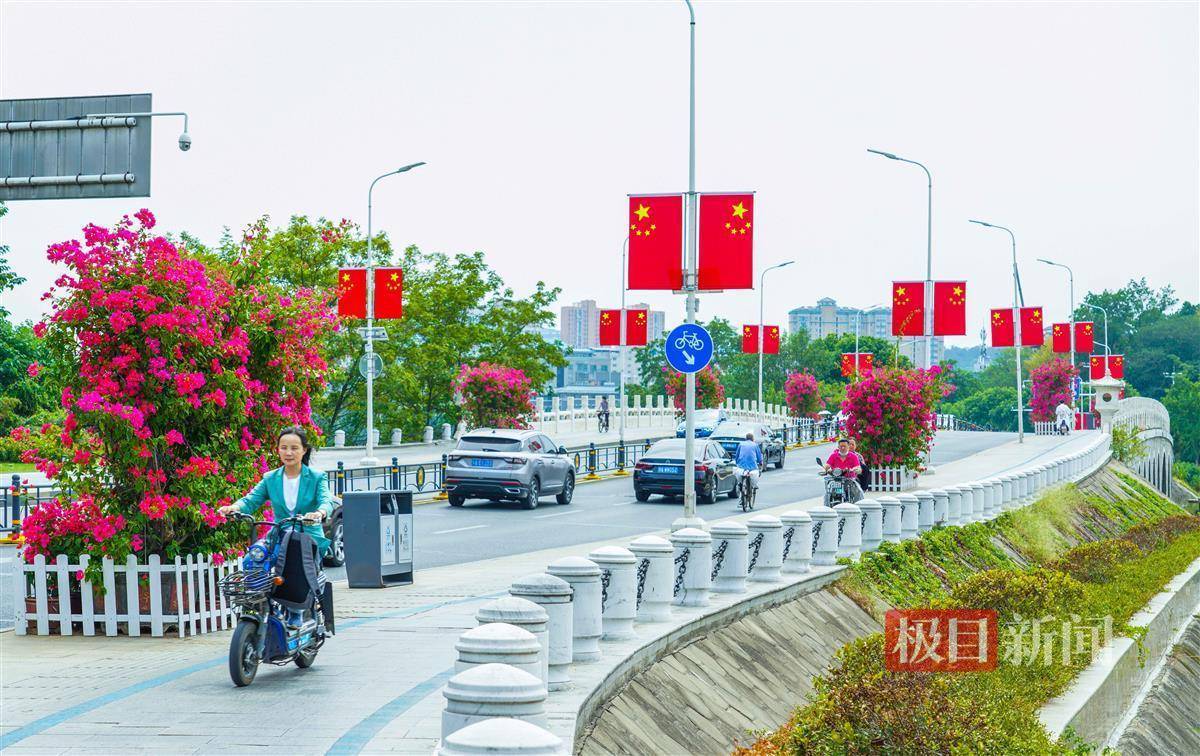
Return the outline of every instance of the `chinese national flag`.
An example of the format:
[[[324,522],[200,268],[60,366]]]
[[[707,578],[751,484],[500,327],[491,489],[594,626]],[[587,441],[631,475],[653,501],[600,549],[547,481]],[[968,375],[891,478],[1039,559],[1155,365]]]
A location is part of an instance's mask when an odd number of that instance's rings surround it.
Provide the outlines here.
[[[853,376],[855,369],[855,353],[843,353],[841,356],[841,375],[844,377],[849,377]]]
[[[402,317],[403,311],[402,297],[403,293],[403,271],[399,268],[375,268],[374,273],[374,319],[398,319]]]
[[[367,299],[366,270],[361,268],[342,269],[338,271],[337,298],[338,317],[351,318],[365,318]]]
[[[858,365],[860,374],[871,371],[873,368],[873,353],[858,353]]]
[[[628,289],[633,290],[681,290],[683,286],[682,272],[683,264],[683,200],[681,195],[661,195],[657,196],[630,196],[628,227],[629,244],[628,265]]]
[[[1104,355],[1096,355],[1094,354],[1090,356],[1089,365],[1090,371],[1089,375],[1091,380],[1096,380],[1104,377],[1105,371],[1105,359]]]
[[[1041,346],[1044,342],[1042,307],[1026,307],[1020,309],[1021,319],[1021,346]]]
[[[645,346],[647,342],[648,320],[648,311],[644,309],[625,310],[626,321],[625,346]]]
[[[1014,347],[1014,335],[1013,312],[1011,308],[991,309],[990,323],[992,343],[992,347]]]
[[[938,336],[965,335],[966,329],[965,304],[965,281],[939,281],[934,283],[933,324],[933,335]]]
[[[893,282],[892,307],[892,336],[919,336],[924,334],[924,282],[917,281],[913,282]]]
[[[763,339],[763,354],[778,354],[780,350],[780,332],[778,326],[763,326],[764,330]]]
[[[852,377],[855,372],[855,363],[857,362],[858,371],[860,375],[868,372],[873,369],[873,353],[843,353],[841,361],[841,373],[843,377]]]
[[[698,285],[700,290],[753,289],[753,236],[754,194],[704,194],[699,197],[698,238]]]
[[[1054,323],[1052,330],[1052,348],[1055,353],[1067,353],[1071,351],[1070,327],[1070,323]]]
[[[606,309],[600,311],[599,338],[599,342],[600,346],[620,346],[621,342],[621,310],[617,309],[613,310]]]
[[[1123,355],[1110,355],[1108,362],[1110,375],[1115,379],[1123,380],[1124,374],[1124,359]]]
[[[1074,324],[1075,330],[1075,350],[1078,352],[1090,352],[1094,347],[1094,324],[1091,322],[1077,322]]]
[[[742,332],[742,353],[753,354],[758,353],[758,325],[743,325]]]

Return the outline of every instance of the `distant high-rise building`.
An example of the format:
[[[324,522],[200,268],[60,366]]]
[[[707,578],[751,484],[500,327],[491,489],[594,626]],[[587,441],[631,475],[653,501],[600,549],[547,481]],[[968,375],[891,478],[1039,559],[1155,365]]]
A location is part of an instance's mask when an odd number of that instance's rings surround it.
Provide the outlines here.
[[[567,346],[578,349],[589,349],[599,347],[599,327],[600,311],[595,300],[585,300],[569,305],[564,305],[561,309],[560,330],[563,343]]]
[[[891,340],[891,308],[887,307],[865,312],[861,308],[839,307],[834,299],[826,297],[819,300],[815,306],[797,307],[788,312],[788,329],[793,332],[804,329],[813,340],[832,335],[855,334],[856,319],[860,319],[859,334]],[[900,354],[912,360],[914,365],[924,365],[925,339],[906,337],[901,340]],[[933,354],[935,363],[941,360],[945,347],[943,337],[934,337],[933,342]]]

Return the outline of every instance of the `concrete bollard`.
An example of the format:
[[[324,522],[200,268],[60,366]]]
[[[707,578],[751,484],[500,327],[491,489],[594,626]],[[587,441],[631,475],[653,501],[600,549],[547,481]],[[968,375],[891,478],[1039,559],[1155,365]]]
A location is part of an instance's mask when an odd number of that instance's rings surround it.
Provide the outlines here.
[[[813,529],[812,564],[819,566],[828,566],[836,564],[837,545],[837,526],[838,514],[831,508],[820,506],[809,510]]]
[[[522,598],[506,596],[487,603],[476,612],[476,619],[481,625],[493,623],[504,623],[522,628],[533,635],[539,643],[539,669],[538,676],[549,686],[549,662],[548,613],[539,605]]]
[[[725,520],[712,525],[709,531],[713,541],[712,591],[716,593],[744,593],[746,589],[746,580],[748,573],[748,530],[745,525],[731,520]]]
[[[949,525],[949,516],[948,512],[949,504],[949,493],[944,489],[932,489],[931,493],[934,499],[934,524],[944,526]]]
[[[371,430],[374,445],[378,446],[380,439],[380,431],[377,427]]]
[[[334,446],[339,448],[345,446],[346,436],[345,431],[340,429],[335,431],[334,436]]]
[[[572,588],[566,581],[545,573],[537,573],[520,578],[511,584],[509,591],[511,595],[524,599],[540,606],[547,613],[547,686],[550,692],[567,688],[570,681],[569,669],[572,659]]]
[[[548,566],[547,572],[566,581],[573,588],[572,613],[572,658],[574,662],[592,662],[600,659],[599,642],[602,632],[601,601],[601,570],[595,563],[581,557],[561,558]]]
[[[882,508],[882,539],[887,542],[896,543],[901,540],[902,521],[902,506],[899,498],[888,496],[876,499]]]
[[[901,540],[909,540],[917,537],[919,528],[919,519],[918,515],[919,501],[915,495],[907,493],[901,493],[896,497],[901,503]]]
[[[475,723],[495,717],[512,717],[543,727],[547,726],[544,708],[547,693],[546,688],[536,676],[506,664],[489,663],[467,669],[454,675],[446,684],[442,695],[448,700],[442,715],[442,735],[443,741],[457,731]]]
[[[943,489],[947,492],[947,521],[949,525],[957,526],[961,524],[961,513],[962,509],[961,502],[962,493],[959,487],[955,486],[948,486]]]
[[[1015,509],[1017,505],[1014,493],[1014,477],[1010,474],[1005,474],[998,477],[1001,484],[1001,498],[1005,511]]]
[[[934,511],[935,501],[931,491],[916,491],[913,495],[918,499],[918,532],[922,533],[926,532],[932,528],[934,523]]]
[[[635,571],[637,584],[635,592],[636,618],[638,622],[663,622],[671,620],[670,609],[674,577],[674,571],[672,562],[674,550],[672,544],[667,539],[657,536],[643,536],[630,543],[629,548],[639,561]]]
[[[446,441],[452,440],[453,437],[451,425],[448,423],[443,423],[441,427],[441,440]]]
[[[782,524],[778,517],[762,514],[753,517],[746,523],[750,539],[748,544],[749,556],[748,581],[753,582],[776,582],[780,580],[783,548]]]
[[[997,512],[995,508],[995,496],[991,479],[986,479],[979,482],[983,491],[983,520],[990,520],[996,516]]]
[[[1003,489],[1001,481],[997,478],[990,478],[983,482],[988,486],[987,501],[987,505],[988,511],[991,517],[996,517],[1003,513]]]
[[[398,446],[402,444],[402,437],[403,439],[402,429],[397,428],[392,430],[390,443],[394,446]]]
[[[876,550],[879,546],[883,539],[882,518],[883,514],[881,505],[877,499],[865,498],[857,503],[862,513],[861,552],[865,553]]]
[[[1023,470],[1016,473],[1014,483],[1019,507],[1024,507],[1030,500],[1028,472]]]
[[[680,606],[707,606],[709,602],[709,593],[711,585],[712,551],[712,539],[708,533],[696,528],[682,528],[670,534],[670,539],[674,547],[674,561],[673,604]]]
[[[807,512],[800,510],[793,510],[783,514],[780,518],[784,528],[783,538],[784,542],[784,557],[781,572],[791,574],[804,573],[809,571],[812,557],[812,520]]]
[[[481,625],[463,632],[455,644],[457,655],[454,672],[461,672],[472,667],[493,663],[505,664],[532,674],[544,685],[540,675],[541,669],[540,645],[537,638],[525,629],[504,622],[494,622]]]
[[[972,492],[973,508],[973,515],[976,522],[982,522],[987,519],[985,511],[986,497],[986,493],[982,482],[975,481],[969,484]]]
[[[860,556],[862,524],[862,516],[861,509],[856,505],[848,502],[844,502],[833,507],[838,517],[838,550],[836,554],[837,558],[845,558],[856,561]]]
[[[433,427],[428,425],[424,427],[422,438],[423,443],[429,444],[433,442]]]
[[[559,737],[536,725],[519,719],[495,717],[474,723],[458,730],[446,737],[434,756],[478,756],[485,753],[491,756],[566,756],[570,753]]]
[[[637,559],[630,550],[616,546],[605,546],[592,551],[588,556],[601,570],[602,602],[601,600],[603,640],[611,641],[628,639],[635,637],[633,625],[637,610],[636,603],[636,578],[635,574]]]

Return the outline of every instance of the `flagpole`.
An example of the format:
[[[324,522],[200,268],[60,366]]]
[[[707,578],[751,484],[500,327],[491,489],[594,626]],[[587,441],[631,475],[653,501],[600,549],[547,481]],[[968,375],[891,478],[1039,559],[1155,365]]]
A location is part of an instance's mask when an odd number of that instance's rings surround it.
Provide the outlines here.
[[[977,220],[971,220],[970,222],[987,227],[1003,230],[1009,234],[1012,244],[1013,302],[1013,319],[1016,374],[1018,438],[1018,443],[1023,443],[1024,437],[1023,419],[1024,413],[1022,370],[1022,329],[1020,307],[1022,303],[1017,262],[1015,236],[1011,230],[1005,227]]]
[[[687,201],[687,219],[686,262],[683,285],[686,294],[685,323],[692,324],[696,322],[697,300],[697,221],[695,115],[695,15],[691,0],[684,0],[689,12],[689,179]],[[695,426],[696,374],[688,371],[685,375],[685,451],[684,484],[684,516],[672,523],[672,530],[688,527],[703,527],[704,522],[696,516],[695,465]]]
[[[619,431],[619,448],[623,449],[625,441],[626,413],[625,380],[627,341],[625,308],[626,304],[626,263],[629,240],[627,235],[623,245],[621,268],[621,319],[622,336],[620,348],[619,400],[620,404]]]

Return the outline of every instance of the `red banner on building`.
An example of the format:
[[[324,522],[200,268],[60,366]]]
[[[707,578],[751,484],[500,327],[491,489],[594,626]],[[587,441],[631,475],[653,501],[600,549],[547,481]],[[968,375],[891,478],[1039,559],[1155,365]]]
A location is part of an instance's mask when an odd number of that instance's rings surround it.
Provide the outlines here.
[[[700,290],[753,289],[753,240],[754,194],[702,194],[699,198],[698,239],[698,286]]]
[[[681,195],[658,195],[654,196],[630,196],[628,227],[629,244],[628,263],[628,288],[632,290],[681,290],[683,263],[683,200]]]
[[[1090,352],[1094,347],[1094,322],[1075,322],[1075,351],[1080,352]]]
[[[399,268],[375,268],[374,273],[374,319],[400,319],[403,314],[403,270]]]
[[[339,317],[350,318],[366,318],[367,301],[366,269],[362,268],[338,270],[337,299],[337,312]]]
[[[939,281],[934,283],[933,324],[933,336],[947,336],[966,335],[966,310],[965,306],[966,286],[965,281]]]
[[[919,281],[893,282],[892,303],[892,336],[919,336],[924,334],[924,282]]]
[[[600,311],[599,336],[599,346],[621,346],[621,310],[604,309]]]
[[[648,310],[644,309],[625,310],[626,323],[625,340],[625,346],[646,346],[648,339]]]

